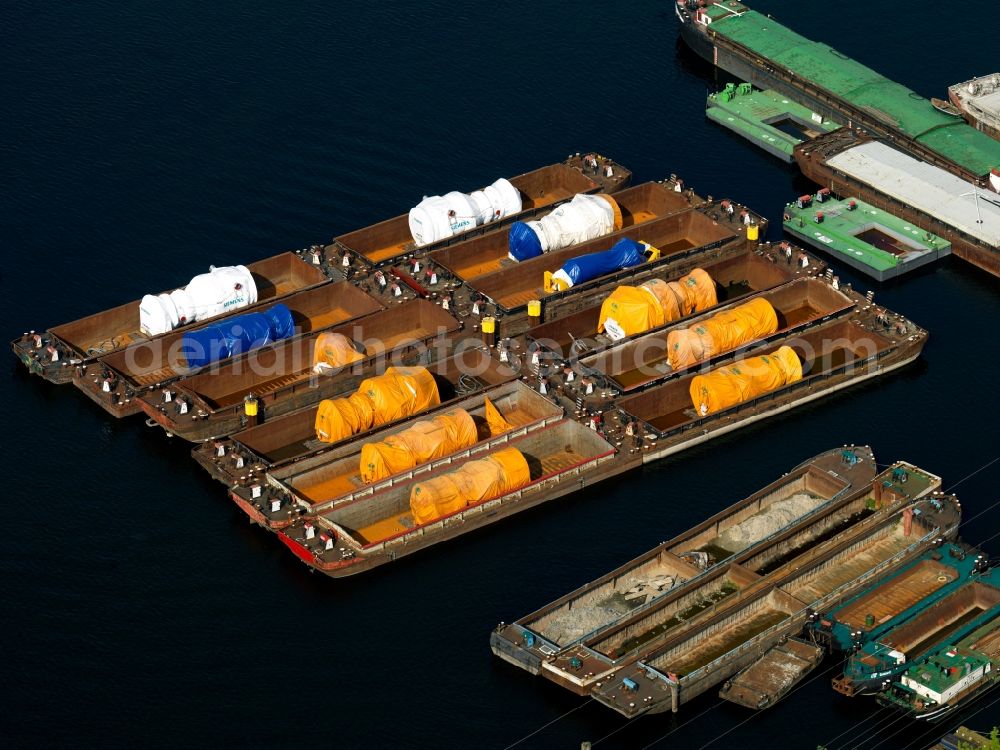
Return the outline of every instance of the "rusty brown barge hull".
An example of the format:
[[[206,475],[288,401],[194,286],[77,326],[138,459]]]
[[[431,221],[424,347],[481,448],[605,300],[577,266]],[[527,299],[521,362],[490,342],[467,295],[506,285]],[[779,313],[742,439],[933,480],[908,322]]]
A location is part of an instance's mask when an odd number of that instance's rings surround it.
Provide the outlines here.
[[[23,337],[10,343],[15,354],[25,365],[29,371],[51,382],[60,384],[72,381],[77,366],[89,364],[102,356],[119,351],[136,342],[155,342],[172,333],[149,337],[139,331],[139,310],[140,300],[123,305],[48,329],[42,336],[43,347],[37,349],[32,339]],[[330,281],[321,269],[306,262],[295,253],[286,252],[247,265],[257,286],[258,302],[254,305],[209,320],[216,321],[232,315],[254,311],[301,291]],[[50,344],[60,353],[57,362],[46,355],[44,347]],[[189,330],[195,328],[197,323],[177,330]]]
[[[248,427],[244,399],[251,394],[256,398],[264,421],[317,403],[324,398],[356,387],[364,379],[385,366],[415,364],[422,360],[428,363],[448,354],[460,325],[456,318],[427,300],[414,300],[370,315],[350,324],[328,330],[333,333],[340,333],[363,348],[366,358],[332,374],[315,375],[312,371],[314,348],[318,334],[310,334],[255,352],[215,369],[183,379],[163,389],[145,393],[140,398],[141,407],[151,420],[172,434],[195,443],[229,435]],[[163,390],[170,390],[169,402]]]
[[[121,418],[142,412],[139,397],[143,394],[159,389],[181,378],[190,377],[199,371],[189,369],[180,349],[186,331],[174,331],[149,342],[137,343],[115,353],[102,357],[95,362],[74,369],[73,383],[86,395],[112,416]],[[384,310],[382,303],[345,280],[320,286],[291,295],[281,301],[292,311],[297,336],[319,331]],[[201,369],[208,370],[219,365],[214,363]],[[105,391],[104,384],[110,377],[111,383]],[[294,336],[276,344],[294,340]],[[241,357],[252,356],[249,351]]]
[[[513,491],[484,501],[425,524],[415,524],[412,518],[407,520],[411,490],[415,480],[404,481],[316,516],[313,520],[331,541],[327,547],[320,536],[310,538],[305,523],[294,525],[278,533],[279,539],[298,557],[312,567],[332,577],[355,575],[480,528],[525,509],[581,490],[593,483],[639,466],[639,459],[620,455],[602,436],[570,419],[563,419],[523,435],[506,434],[480,447],[475,453],[436,462],[419,480],[425,481],[503,448],[516,448],[527,458],[531,471],[531,481]]]
[[[200,444],[192,450],[192,456],[213,478],[234,489],[241,497],[250,495],[249,485],[263,480],[266,472],[334,450],[335,444],[321,442],[316,438],[315,424],[318,407],[314,405],[268,421],[223,439]],[[429,368],[438,386],[441,405],[430,411],[453,407],[468,397],[515,378],[517,374],[494,358],[483,348],[465,350],[433,363]],[[346,391],[334,395],[338,397],[345,395]]]
[[[337,236],[332,246],[327,248],[327,257],[338,256],[345,250],[364,267],[378,267],[408,255],[420,255],[470,238],[479,234],[492,233],[505,228],[515,221],[531,219],[580,193],[615,192],[628,186],[631,180],[631,172],[604,156],[599,159],[601,167],[597,172],[586,173],[582,157],[575,155],[565,161],[510,178],[510,183],[520,192],[523,208],[521,212],[498,221],[482,225],[448,238],[417,248],[410,233],[408,215],[404,214],[368,227]],[[604,168],[612,166],[613,175],[607,178]]]

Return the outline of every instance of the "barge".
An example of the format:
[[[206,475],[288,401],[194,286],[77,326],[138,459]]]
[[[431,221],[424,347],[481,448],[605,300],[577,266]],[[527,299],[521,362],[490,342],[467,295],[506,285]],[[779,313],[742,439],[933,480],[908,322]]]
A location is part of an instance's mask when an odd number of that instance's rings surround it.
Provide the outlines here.
[[[333,264],[340,263],[332,257],[340,258],[347,252],[353,266],[355,260],[364,268],[379,267],[413,254],[422,254],[467,239],[471,236],[493,232],[508,227],[513,221],[530,219],[581,193],[616,192],[628,186],[631,180],[631,172],[607,157],[595,155],[596,167],[588,167],[583,156],[576,154],[561,162],[510,178],[509,182],[519,193],[522,207],[521,211],[426,245],[417,248],[411,233],[408,215],[404,214],[361,229],[336,236],[332,245],[326,248],[326,256]]]
[[[946,511],[934,516],[925,501],[908,499],[887,515],[878,512],[842,534],[816,546],[746,588],[726,606],[709,617],[681,627],[671,638],[620,668],[593,691],[595,699],[627,717],[678,710],[679,706],[720,684],[756,660],[760,654],[800,630],[812,611],[853,591],[871,577],[900,564],[934,544],[939,536],[955,536],[960,515],[948,498]],[[905,532],[901,513],[908,508],[927,508],[929,512]]]
[[[906,487],[891,484],[891,470],[859,485],[849,485],[829,499],[799,506],[799,515],[775,517],[766,530],[770,534],[702,571],[694,568],[690,577],[626,616],[591,615],[586,607],[574,615],[575,602],[607,605],[615,583],[627,584],[624,573],[644,569],[659,557],[649,553],[549,608],[529,631],[522,621],[514,625],[500,624],[490,639],[495,655],[543,676],[576,693],[590,696],[629,717],[669,710],[714,687],[753,663],[760,655],[801,630],[815,607],[849,594],[884,569],[897,567],[929,547],[939,536],[953,537],[961,514],[952,499],[935,493],[941,479],[906,464],[895,464],[925,478]],[[581,639],[570,632],[568,647],[557,642],[559,621],[555,616],[561,609],[566,619],[595,629]],[[903,521],[905,511],[916,508],[922,511],[913,523]],[[718,537],[703,536],[700,546],[716,547]],[[854,450],[846,448],[835,452],[849,463]],[[931,492],[941,510],[924,501]],[[861,472],[858,481],[871,476],[871,470]],[[549,638],[537,632],[549,627]],[[716,533],[711,525],[703,532]],[[886,481],[893,491],[884,491]]]
[[[360,573],[494,522],[519,511],[580,490],[590,484],[631,469],[639,463],[621,456],[601,435],[567,418],[529,432],[506,433],[469,451],[437,461],[417,479],[405,479],[360,498],[344,502],[323,513],[278,532],[279,539],[304,563],[332,577],[342,577]],[[504,487],[500,494],[489,493],[481,500],[422,523],[414,518],[413,492],[428,482],[513,449],[526,461],[526,470],[513,485]]]
[[[137,343],[74,369],[73,382],[83,393],[113,416],[121,418],[142,412],[139,395],[160,389],[181,378],[188,377],[199,371],[219,366],[218,362],[192,369],[186,358],[183,346],[188,330],[182,329],[163,334],[150,341]],[[297,335],[321,331],[385,309],[382,303],[346,281],[327,284],[288,296],[282,301],[291,313]],[[250,356],[251,351],[239,356]],[[281,339],[286,342],[294,339]]]
[[[282,530],[304,516],[312,516],[371,495],[407,480],[420,478],[440,464],[436,459],[370,482],[361,475],[363,446],[391,439],[412,426],[412,421],[352,439],[320,455],[268,470],[266,474],[267,486],[255,493],[254,487],[233,489],[232,498],[256,522],[272,530]],[[461,410],[469,414],[476,425],[478,441],[462,450],[469,456],[480,456],[486,450],[505,445],[508,438],[529,433],[563,419],[563,410],[523,383],[516,381],[490,388],[421,415],[421,420]],[[507,425],[507,430],[490,429],[488,410],[491,406]],[[255,500],[254,493],[262,497]]]
[[[930,263],[951,253],[951,245],[948,240],[915,227],[909,222],[852,196],[837,199],[825,194],[829,189],[817,193],[815,205],[811,196],[801,196],[796,202],[785,205],[783,225],[785,232],[798,240],[827,253],[856,269],[880,281],[885,281]]]
[[[758,539],[744,538],[729,540],[748,526],[747,519],[760,519],[776,506],[788,505],[793,498],[807,498],[815,511],[821,505],[867,490],[877,473],[874,454],[868,446],[851,446],[827,451],[799,465],[776,481],[706,520],[619,567],[523,617],[508,623],[502,623],[491,633],[491,648],[498,657],[533,674],[539,674],[544,662],[602,634],[636,614],[654,609],[665,596],[677,594],[677,587],[700,576],[707,576],[722,570],[739,553],[756,554],[771,543],[770,534]]]
[[[318,404],[289,413],[233,434],[229,437],[199,444],[192,449],[192,456],[213,478],[232,488],[242,498],[248,498],[252,491],[251,486],[265,481],[265,472],[330,451],[333,444],[319,441],[315,428]],[[431,372],[436,382],[442,408],[455,405],[473,394],[506,382],[518,376],[515,372],[491,356],[483,347],[463,350],[434,363]]]
[[[361,359],[332,373],[316,374],[313,369],[315,348],[319,334],[308,334],[257,351],[212,369],[177,381],[164,388],[140,394],[139,401],[151,424],[160,425],[170,434],[192,442],[200,442],[229,435],[249,426],[248,417],[253,416],[259,423],[283,415],[354,388],[378,366],[429,363],[440,351],[445,354],[461,324],[447,312],[427,300],[413,300],[404,304],[371,314],[351,324],[328,329],[329,333],[342,335],[357,346],[362,355]],[[247,414],[248,407],[257,414]]]
[[[787,163],[794,163],[793,149],[798,144],[839,128],[839,124],[816,113],[775,91],[755,91],[750,84],[734,84],[730,83],[720,92],[708,95],[706,106],[706,118],[756,145],[768,153]]]
[[[30,331],[11,343],[14,353],[31,372],[53,383],[61,384],[71,382],[76,367],[88,365],[100,358],[139,342],[153,343],[170,333],[150,337],[140,331],[140,299],[126,304],[53,327],[40,334]],[[240,313],[251,312],[291,295],[327,282],[329,277],[319,268],[305,261],[296,253],[286,252],[247,265],[246,269],[251,273],[257,290],[257,304],[240,309]],[[210,319],[215,320],[237,312],[233,312]],[[196,324],[189,324],[185,329],[193,328]]]
[[[863,641],[864,635],[856,636],[859,640],[856,650],[849,655],[843,674],[833,679],[832,684],[835,691],[849,697],[875,694],[889,687],[892,681],[912,667],[926,660],[937,643],[958,641],[970,632],[990,621],[1000,622],[1000,580],[988,570],[980,571],[977,566],[965,575],[960,586],[950,587],[947,594],[928,598],[915,614],[886,629],[877,636]],[[900,588],[900,596],[907,595],[906,586]],[[940,577],[949,577],[943,571]]]
[[[843,123],[850,129],[862,129],[893,144],[916,157],[957,175],[961,179],[987,186],[992,169],[1000,167],[1000,144],[961,120],[937,110],[927,99],[822,43],[813,42],[737,0],[676,0],[674,6],[682,40],[704,60],[761,89],[774,90],[801,103],[819,116]]]
[[[975,186],[930,164],[923,163],[879,141],[872,141],[842,130],[797,147],[794,154],[799,167],[806,177],[839,196],[856,196],[869,204],[950,242],[953,254],[996,276],[1000,274],[1000,195]]]
[[[714,282],[719,307],[783,285],[797,278],[805,278],[821,272],[824,267],[822,262],[811,258],[808,267],[802,267],[801,263],[789,263],[778,245],[765,244],[754,249],[747,247],[739,254],[722,259],[697,264]],[[603,298],[576,312],[533,327],[525,332],[524,349],[537,347],[551,354],[570,359],[574,359],[590,355],[631,338],[614,339],[606,332],[598,332],[601,312],[604,302]],[[673,282],[693,269],[686,265],[661,278]],[[690,315],[667,324],[671,326],[686,321]],[[714,311],[714,307],[702,312]]]
[[[568,315],[588,306],[621,283],[639,283],[647,279],[672,273],[696,259],[698,263],[706,263],[740,253],[745,247],[756,247],[761,232],[766,231],[766,221],[749,226],[753,239],[748,240],[742,227],[718,222],[699,209],[689,209],[619,233],[616,237],[647,243],[658,250],[658,258],[639,265],[612,272],[559,291],[545,291],[545,274],[554,274],[567,262],[583,255],[608,250],[615,241],[604,238],[546,254],[480,277],[462,286],[455,294],[460,303],[467,307],[466,297],[481,299],[495,311],[498,336],[513,337],[540,323]],[[538,302],[537,315],[530,315],[529,305]]]
[[[504,268],[516,267],[519,263],[509,258],[509,241],[507,232],[492,232],[428,253],[426,260],[461,280],[469,281]],[[622,229],[637,227],[654,220],[686,210],[692,206],[694,200],[666,183],[648,182],[616,193],[613,198],[620,212],[622,220]],[[606,235],[605,240],[616,240],[620,231]]]

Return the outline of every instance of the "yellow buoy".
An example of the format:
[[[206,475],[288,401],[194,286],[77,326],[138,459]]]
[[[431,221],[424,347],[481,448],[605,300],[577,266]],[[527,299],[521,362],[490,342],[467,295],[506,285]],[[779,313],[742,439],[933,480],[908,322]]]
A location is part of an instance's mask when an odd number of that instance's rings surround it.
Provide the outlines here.
[[[496,321],[494,317],[488,316],[482,318],[481,325],[482,332],[485,333],[491,334],[495,332]]]
[[[747,226],[747,239],[753,241],[758,240],[759,234],[759,226],[755,224]]]

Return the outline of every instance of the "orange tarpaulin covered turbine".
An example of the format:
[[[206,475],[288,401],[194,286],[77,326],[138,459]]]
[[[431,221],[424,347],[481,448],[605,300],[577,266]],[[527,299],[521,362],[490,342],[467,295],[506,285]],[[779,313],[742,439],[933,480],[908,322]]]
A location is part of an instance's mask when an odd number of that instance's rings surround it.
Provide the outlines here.
[[[379,442],[365,444],[362,448],[360,458],[360,474],[364,482],[371,483],[473,445],[477,442],[477,428],[472,416],[464,409],[454,409],[427,420],[418,421],[408,428]]]
[[[667,354],[671,369],[676,371],[722,352],[732,350],[744,344],[776,332],[778,328],[777,315],[772,305],[764,298],[757,298],[727,311],[722,312],[686,329],[671,331],[667,338]]]
[[[346,398],[322,400],[318,408],[315,423],[317,438],[323,442],[332,443],[380,425],[415,414],[441,404],[437,385],[431,373],[425,367],[389,367],[385,374],[363,380],[355,393]]]
[[[481,460],[470,461],[454,471],[429,479],[414,486],[410,496],[410,508],[415,524],[426,524],[446,515],[457,512],[471,505],[503,495],[530,483],[530,471],[524,455],[515,448],[507,448]]]
[[[704,416],[730,407],[802,379],[802,367],[798,356],[791,347],[783,346],[772,354],[750,358],[738,363],[719,368],[705,375],[698,375],[691,379],[689,392],[694,407],[699,416]]]
[[[616,340],[652,329],[717,304],[717,297],[715,285],[710,276],[703,269],[696,269],[677,281],[671,282],[655,279],[644,282],[638,287],[620,286],[606,298],[601,308],[597,333],[606,332],[612,339]]]
[[[330,371],[337,370],[346,365],[365,358],[365,354],[357,351],[352,341],[342,334],[326,332],[319,335],[314,346],[313,363],[313,371],[319,374]]]

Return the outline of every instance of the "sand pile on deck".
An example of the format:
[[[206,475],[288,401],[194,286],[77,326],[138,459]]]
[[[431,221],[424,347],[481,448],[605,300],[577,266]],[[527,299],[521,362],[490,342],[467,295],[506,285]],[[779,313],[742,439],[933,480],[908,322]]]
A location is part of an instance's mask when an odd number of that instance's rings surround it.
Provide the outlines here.
[[[679,582],[675,575],[655,571],[623,578],[619,580],[613,593],[593,602],[577,602],[571,609],[561,611],[551,616],[539,631],[545,637],[561,645],[570,643],[624,615],[653,598],[669,590]]]
[[[823,499],[807,493],[797,493],[789,498],[777,501],[764,510],[746,519],[723,532],[714,543],[732,552],[739,552],[788,526],[823,503]]]

